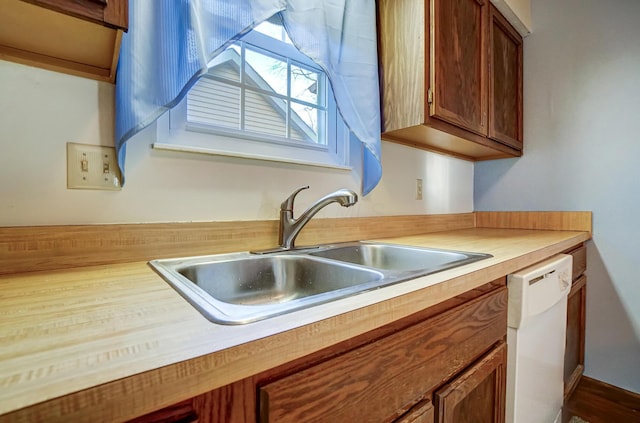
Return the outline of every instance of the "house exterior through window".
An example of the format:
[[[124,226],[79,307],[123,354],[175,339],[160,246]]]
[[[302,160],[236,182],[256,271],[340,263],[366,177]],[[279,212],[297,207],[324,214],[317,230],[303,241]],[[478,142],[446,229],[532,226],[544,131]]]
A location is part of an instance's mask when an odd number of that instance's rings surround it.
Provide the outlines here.
[[[320,67],[296,49],[280,24],[275,19],[260,24],[241,39],[232,44],[209,63],[209,70],[190,90],[183,101],[171,112],[169,137],[156,144],[156,148],[170,148],[172,144],[178,149],[204,152],[335,167],[346,167],[348,159],[348,131],[339,114],[326,76]]]

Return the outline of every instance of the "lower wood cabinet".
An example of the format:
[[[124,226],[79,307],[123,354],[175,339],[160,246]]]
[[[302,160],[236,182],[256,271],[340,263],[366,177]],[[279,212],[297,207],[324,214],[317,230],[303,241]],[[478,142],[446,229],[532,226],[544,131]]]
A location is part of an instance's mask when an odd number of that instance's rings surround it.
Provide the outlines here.
[[[504,421],[507,309],[506,280],[503,278],[388,325],[295,361],[193,398],[190,404],[199,422],[245,423],[250,422],[400,422],[404,423],[463,422],[467,421],[500,423]],[[136,422],[153,421],[153,414],[138,418]]]
[[[458,377],[435,394],[438,408],[437,423],[504,423],[504,405],[506,378],[506,363],[507,351],[505,343],[500,343],[484,357]]]
[[[565,402],[575,389],[584,371],[584,363],[585,333],[587,278],[584,274],[587,266],[586,257],[586,247],[583,245],[566,253],[573,255],[573,269],[572,273],[573,277],[572,288],[568,295],[567,314],[567,324],[564,369],[564,397]]]

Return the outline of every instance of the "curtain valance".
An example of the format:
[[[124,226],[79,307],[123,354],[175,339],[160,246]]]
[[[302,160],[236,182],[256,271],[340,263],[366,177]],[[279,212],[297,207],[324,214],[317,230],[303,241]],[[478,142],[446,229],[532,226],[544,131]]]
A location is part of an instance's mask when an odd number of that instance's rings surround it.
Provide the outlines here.
[[[364,145],[363,194],[369,193],[377,184],[381,176],[380,153],[380,124],[375,5],[374,0],[136,0],[129,3],[130,10],[129,31],[123,38],[116,82],[116,149],[124,183],[124,165],[126,154],[126,141],[179,102],[198,79],[207,72],[207,64],[230,44],[257,25],[277,13],[281,13],[283,23],[295,47],[322,67],[331,83],[338,108],[345,122],[357,139]]]

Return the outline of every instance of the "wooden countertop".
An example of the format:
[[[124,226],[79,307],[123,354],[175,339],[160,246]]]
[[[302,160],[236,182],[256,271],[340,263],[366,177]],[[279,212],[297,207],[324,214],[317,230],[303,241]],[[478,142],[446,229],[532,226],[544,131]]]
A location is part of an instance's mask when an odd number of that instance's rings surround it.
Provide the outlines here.
[[[238,326],[227,326],[211,323],[183,299],[144,262],[108,265],[0,276],[0,421],[119,421],[152,411],[279,365],[389,323],[559,253],[591,238],[589,232],[475,228],[383,239],[393,243],[489,253],[493,258],[260,322]]]

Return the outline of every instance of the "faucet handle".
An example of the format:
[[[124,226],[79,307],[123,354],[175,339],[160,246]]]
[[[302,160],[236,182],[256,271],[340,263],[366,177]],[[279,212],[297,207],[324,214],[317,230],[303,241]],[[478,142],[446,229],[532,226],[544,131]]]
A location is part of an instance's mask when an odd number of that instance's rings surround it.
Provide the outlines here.
[[[285,201],[281,203],[281,210],[284,211],[293,211],[294,201],[295,198],[297,194],[303,190],[311,188],[307,184],[307,186],[303,186],[295,190]]]

